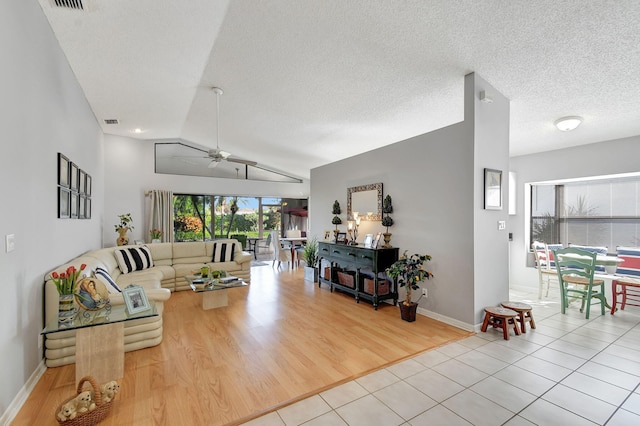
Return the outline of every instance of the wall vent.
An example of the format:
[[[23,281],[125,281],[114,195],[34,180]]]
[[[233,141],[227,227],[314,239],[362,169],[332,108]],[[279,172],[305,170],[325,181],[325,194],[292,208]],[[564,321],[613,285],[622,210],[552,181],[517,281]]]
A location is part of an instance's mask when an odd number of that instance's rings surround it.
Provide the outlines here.
[[[71,9],[84,10],[84,6],[83,5],[82,0],[53,0],[55,6],[60,7],[67,8]]]
[[[119,120],[117,119],[106,119],[104,120],[105,124],[119,124]]]

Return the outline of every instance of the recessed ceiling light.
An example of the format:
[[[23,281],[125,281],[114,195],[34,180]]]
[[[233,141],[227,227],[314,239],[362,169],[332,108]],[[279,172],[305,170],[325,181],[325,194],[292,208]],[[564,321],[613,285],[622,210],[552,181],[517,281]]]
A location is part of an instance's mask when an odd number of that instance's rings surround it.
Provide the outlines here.
[[[582,123],[583,119],[578,116],[566,116],[568,117],[563,117],[553,122],[560,131],[570,131],[576,128]]]
[[[139,128],[137,128],[132,131],[137,134],[143,133],[143,130]]]

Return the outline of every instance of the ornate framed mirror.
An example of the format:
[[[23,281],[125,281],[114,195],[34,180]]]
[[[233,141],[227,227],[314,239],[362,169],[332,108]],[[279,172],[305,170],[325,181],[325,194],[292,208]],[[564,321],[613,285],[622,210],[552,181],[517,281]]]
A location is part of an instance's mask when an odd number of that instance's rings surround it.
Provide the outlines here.
[[[358,212],[361,220],[378,221],[382,220],[382,211],[383,187],[381,183],[370,184],[347,188],[347,213],[350,218],[353,212]]]

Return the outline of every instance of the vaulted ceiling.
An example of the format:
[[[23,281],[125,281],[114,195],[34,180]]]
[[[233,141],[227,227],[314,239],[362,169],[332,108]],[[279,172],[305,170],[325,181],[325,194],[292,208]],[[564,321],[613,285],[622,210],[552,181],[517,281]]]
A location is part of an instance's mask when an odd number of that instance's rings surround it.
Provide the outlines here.
[[[392,0],[191,0],[187,2],[160,0],[73,0],[82,3],[83,10],[55,6],[56,0],[38,0],[104,132],[147,140],[180,139],[207,148],[216,148],[216,100],[211,88],[218,85],[225,91],[220,99],[219,146],[235,157],[257,161],[260,165],[307,178],[311,168],[463,121],[463,76],[475,71],[511,100],[510,153],[514,156],[640,134],[640,4],[635,0],[599,1],[569,0],[460,1]],[[565,115],[583,116],[583,125],[571,132],[558,132],[552,122]],[[119,124],[105,124],[108,119],[117,119]]]

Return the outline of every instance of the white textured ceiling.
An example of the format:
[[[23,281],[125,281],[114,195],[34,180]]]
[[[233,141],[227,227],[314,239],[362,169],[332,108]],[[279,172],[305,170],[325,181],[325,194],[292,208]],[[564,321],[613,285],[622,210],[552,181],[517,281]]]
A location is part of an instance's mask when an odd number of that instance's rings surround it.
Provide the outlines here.
[[[475,71],[511,100],[510,153],[515,156],[640,134],[640,3],[636,0],[504,0],[500,1],[456,0],[228,0],[84,0],[84,12],[52,7],[53,0],[39,1],[105,133],[148,139],[180,138],[212,149],[216,144],[215,96],[209,88],[219,85],[225,92],[220,101],[220,147],[234,155],[305,178],[311,168],[463,121],[463,75]],[[565,115],[581,115],[585,122],[574,132],[559,132],[553,125],[554,120]],[[119,125],[105,125],[103,119],[119,118]],[[145,129],[141,135],[132,134],[134,128]]]

